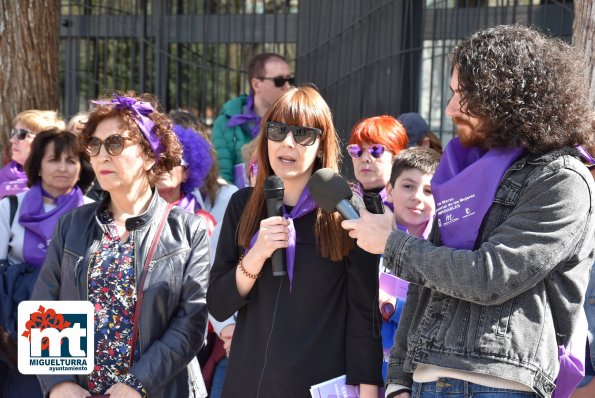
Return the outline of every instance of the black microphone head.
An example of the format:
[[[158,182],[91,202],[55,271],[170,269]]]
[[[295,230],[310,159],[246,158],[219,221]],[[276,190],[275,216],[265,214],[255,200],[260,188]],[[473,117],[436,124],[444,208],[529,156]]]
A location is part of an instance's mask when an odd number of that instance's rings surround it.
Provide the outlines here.
[[[284,187],[283,180],[279,176],[275,175],[271,175],[265,179],[264,188],[264,193],[265,199],[283,199],[284,193]]]
[[[334,212],[338,203],[342,200],[350,200],[353,194],[346,179],[330,169],[324,168],[316,171],[309,179],[307,186],[316,203],[327,212]]]

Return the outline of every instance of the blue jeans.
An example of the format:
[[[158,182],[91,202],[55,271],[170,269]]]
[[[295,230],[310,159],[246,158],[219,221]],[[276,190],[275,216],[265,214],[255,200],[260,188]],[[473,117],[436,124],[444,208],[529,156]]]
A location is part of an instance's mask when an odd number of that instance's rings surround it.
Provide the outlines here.
[[[211,389],[209,396],[211,398],[220,398],[222,393],[225,377],[227,370],[227,364],[228,358],[224,357],[217,363],[214,374],[212,382]]]
[[[536,394],[532,392],[517,391],[513,390],[494,388],[484,386],[456,379],[448,378],[439,378],[436,382],[424,383],[413,383],[412,389],[411,398],[537,398]]]

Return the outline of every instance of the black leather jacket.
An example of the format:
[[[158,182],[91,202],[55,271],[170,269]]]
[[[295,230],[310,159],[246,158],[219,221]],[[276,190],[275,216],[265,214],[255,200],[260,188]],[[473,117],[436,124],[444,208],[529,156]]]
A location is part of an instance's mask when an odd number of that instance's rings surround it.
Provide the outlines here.
[[[145,283],[139,330],[140,354],[130,370],[142,384],[149,397],[189,397],[189,389],[187,365],[198,352],[204,340],[207,322],[206,294],[209,275],[209,249],[208,236],[205,225],[201,218],[174,206],[169,214],[167,222],[157,245]],[[96,251],[104,232],[97,218],[98,211],[106,206],[110,199],[107,194],[103,201],[85,205],[61,217],[51,242],[46,259],[33,292],[32,300],[88,300],[88,269],[92,253]],[[126,220],[126,228],[134,234],[135,265],[138,282],[151,243],[167,203],[155,193],[145,214]],[[72,381],[87,389],[87,377],[83,375],[45,375],[38,376],[46,397],[53,386],[61,382]]]

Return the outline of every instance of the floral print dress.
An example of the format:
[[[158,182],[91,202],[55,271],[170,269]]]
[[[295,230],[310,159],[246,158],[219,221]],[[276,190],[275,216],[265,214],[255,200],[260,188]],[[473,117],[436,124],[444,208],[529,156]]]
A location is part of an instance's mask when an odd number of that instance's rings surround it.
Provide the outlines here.
[[[113,385],[119,382],[125,383],[139,392],[142,397],[146,395],[140,383],[129,371],[130,349],[132,341],[133,321],[136,302],[134,244],[134,234],[131,233],[126,241],[121,240],[110,212],[106,210],[101,213],[99,218],[103,225],[105,231],[97,251],[92,254],[88,274],[88,297],[95,309],[95,368],[89,376],[89,391],[94,394],[102,394]]]

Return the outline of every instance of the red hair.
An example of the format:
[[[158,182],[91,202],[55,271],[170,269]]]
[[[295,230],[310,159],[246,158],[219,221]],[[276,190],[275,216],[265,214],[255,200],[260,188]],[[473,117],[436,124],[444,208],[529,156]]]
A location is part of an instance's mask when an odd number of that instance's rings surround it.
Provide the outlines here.
[[[353,127],[350,138],[349,144],[357,144],[361,146],[365,143],[372,144],[381,144],[395,155],[408,146],[408,140],[406,130],[400,122],[392,116],[384,115],[362,119]]]

